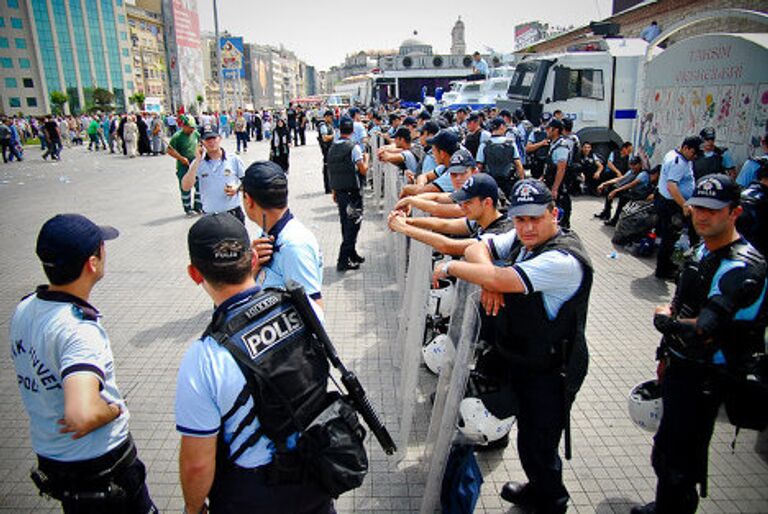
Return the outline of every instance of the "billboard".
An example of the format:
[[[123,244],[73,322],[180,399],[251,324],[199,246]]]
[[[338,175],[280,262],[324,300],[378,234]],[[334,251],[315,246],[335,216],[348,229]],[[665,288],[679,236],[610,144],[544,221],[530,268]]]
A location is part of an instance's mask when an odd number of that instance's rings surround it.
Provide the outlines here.
[[[203,95],[205,91],[202,58],[200,29],[197,0],[164,0],[163,16],[166,33],[166,45],[168,57],[168,65],[170,69],[173,107],[178,110],[182,106],[189,108],[197,103],[196,99],[197,95]]]
[[[517,50],[527,47],[544,38],[544,29],[540,22],[530,22],[515,26],[514,32],[515,34],[515,49]]]
[[[224,78],[245,78],[243,39],[242,37],[221,37],[219,42],[221,55],[221,60],[222,74]]]

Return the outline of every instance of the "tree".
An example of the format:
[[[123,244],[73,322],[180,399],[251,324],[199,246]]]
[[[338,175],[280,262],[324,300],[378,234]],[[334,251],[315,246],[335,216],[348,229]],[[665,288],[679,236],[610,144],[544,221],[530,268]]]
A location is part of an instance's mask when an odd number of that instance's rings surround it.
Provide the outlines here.
[[[109,111],[113,110],[112,102],[114,98],[114,94],[110,91],[106,89],[97,87],[93,89],[92,96],[94,104],[94,109],[101,111]]]
[[[54,114],[64,114],[64,105],[69,101],[68,96],[66,93],[59,91],[52,91],[49,96],[53,111]]]
[[[130,103],[136,105],[137,109],[142,110],[144,109],[144,103],[146,99],[146,95],[142,92],[137,92],[132,95],[128,98]]]

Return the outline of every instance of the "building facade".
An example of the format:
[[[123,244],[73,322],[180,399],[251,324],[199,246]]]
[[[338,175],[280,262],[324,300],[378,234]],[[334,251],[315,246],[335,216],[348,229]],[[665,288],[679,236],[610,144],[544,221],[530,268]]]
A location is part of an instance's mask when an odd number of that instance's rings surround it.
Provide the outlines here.
[[[166,50],[166,57],[169,73],[171,110],[175,111],[188,110],[198,110],[205,97],[205,78],[203,68],[203,53],[201,49],[201,36],[197,0],[163,0],[162,10],[165,34]]]
[[[160,106],[162,112],[168,112],[171,106],[165,46],[164,27],[160,2],[151,2],[139,0],[135,5],[127,4],[126,9],[131,47],[133,70],[133,80],[136,91],[144,94],[147,99],[146,103]]]
[[[94,108],[94,89],[106,89],[114,94],[113,104],[119,110],[127,109],[127,99],[134,91],[128,28],[123,0],[7,0],[0,5],[0,68],[4,77],[0,87],[0,110],[7,113],[44,114],[52,111],[50,95],[53,91],[65,92],[69,97],[64,111],[76,113]]]

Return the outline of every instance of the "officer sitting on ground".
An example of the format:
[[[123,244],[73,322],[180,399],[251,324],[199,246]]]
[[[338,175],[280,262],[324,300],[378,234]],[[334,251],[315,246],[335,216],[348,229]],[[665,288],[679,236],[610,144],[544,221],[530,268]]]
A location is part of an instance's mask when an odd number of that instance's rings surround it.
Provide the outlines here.
[[[83,216],[74,213],[54,216],[44,224],[38,236],[36,252],[51,285],[40,287],[17,306],[10,326],[11,352],[25,409],[29,413],[32,448],[36,454],[39,470],[33,471],[32,478],[42,493],[61,501],[65,513],[94,514],[112,513],[116,514],[157,513],[145,484],[146,472],[144,464],[140,461],[128,427],[129,414],[116,383],[113,357],[109,339],[99,320],[100,312],[88,302],[93,287],[104,277],[106,258],[104,241],[116,238],[118,231],[111,227],[99,227]]]
[[[461,188],[451,194],[452,201],[459,205],[465,216],[461,218],[449,219],[434,217],[408,217],[401,209],[390,212],[388,226],[392,231],[401,233],[411,238],[431,246],[438,252],[451,256],[462,257],[467,247],[476,242],[486,233],[502,233],[512,228],[508,218],[498,211],[498,188],[493,178],[486,174],[478,173],[469,177]]]
[[[525,179],[525,174],[515,140],[506,136],[507,128],[506,122],[502,118],[498,117],[491,120],[490,125],[492,137],[487,142],[481,143],[477,155],[479,170],[492,176],[505,195],[509,197],[514,181]]]
[[[569,230],[560,228],[557,222],[558,212],[549,189],[538,180],[528,179],[515,184],[510,202],[509,214],[514,220],[515,229],[470,246],[465,252],[466,261],[450,261],[436,266],[433,276],[435,280],[452,276],[480,285],[483,289],[481,299],[485,311],[491,316],[495,335],[492,351],[498,364],[495,379],[509,385],[517,400],[518,450],[522,466],[529,480],[526,484],[509,482],[502,489],[501,498],[523,507],[532,507],[539,513],[562,513],[567,510],[568,494],[562,480],[562,465],[558,452],[559,442],[577,392],[586,374],[588,357],[584,332],[593,273],[589,258],[579,238]],[[494,266],[493,261],[499,259],[506,261],[504,266]]]
[[[680,274],[672,301],[655,309],[654,326],[665,335],[658,352],[663,413],[652,451],[652,464],[658,479],[655,502],[631,509],[633,514],[693,514],[697,509],[700,497],[695,488],[698,483],[703,497],[706,491],[708,450],[719,408],[724,400],[730,418],[732,400],[750,402],[739,392],[739,384],[746,384],[753,355],[765,353],[764,336],[767,321],[758,315],[764,307],[766,288],[766,260],[736,231],[735,224],[742,211],[737,184],[727,175],[718,174],[701,177],[687,205],[690,209],[694,228],[703,241],[693,252]],[[760,403],[744,406],[752,415],[765,416],[766,403],[763,397]]]
[[[734,161],[728,149],[719,147],[715,144],[716,134],[714,127],[706,127],[700,131],[700,136],[703,141],[701,148],[701,152],[693,163],[694,173],[694,178],[697,180],[704,176],[711,174],[726,174],[735,179],[736,177]]]
[[[283,378],[280,391],[264,391],[252,374],[215,335],[238,313],[248,309],[250,323],[244,328],[252,331],[242,336],[231,336],[230,340],[247,341],[248,355],[253,359],[285,344],[293,333],[303,328],[301,321],[274,308],[280,296],[261,294],[253,278],[254,260],[246,228],[228,213],[205,216],[192,226],[188,235],[190,262],[188,272],[193,281],[204,289],[216,305],[212,322],[205,334],[190,346],[179,367],[175,409],[177,429],[181,435],[179,464],[185,514],[207,513],[205,499],[209,499],[211,512],[218,514],[253,512],[264,514],[304,513],[327,514],[334,512],[330,495],[314,483],[285,468],[285,464],[296,452],[296,438],[293,434],[285,440],[271,439],[265,432],[285,432],[275,427],[291,426],[291,415],[282,410],[280,394],[299,412],[297,396],[307,401],[322,398],[326,391],[328,368],[312,369],[305,360],[291,361],[289,374],[293,380],[289,388]],[[286,358],[296,358],[296,352],[281,354]]]

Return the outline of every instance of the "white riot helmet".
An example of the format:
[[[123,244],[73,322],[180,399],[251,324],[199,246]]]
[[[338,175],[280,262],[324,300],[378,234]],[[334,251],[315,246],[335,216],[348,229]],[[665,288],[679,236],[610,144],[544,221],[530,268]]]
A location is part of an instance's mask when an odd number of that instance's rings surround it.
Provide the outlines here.
[[[478,441],[484,444],[491,443],[500,439],[509,433],[516,420],[514,415],[504,419],[500,419],[490,413],[483,403],[479,398],[466,398],[461,401],[459,408],[459,415],[458,428],[461,433],[474,441]]]
[[[454,358],[456,351],[453,343],[447,334],[439,334],[426,345],[422,348],[423,358],[427,368],[435,374],[439,375],[444,366]]]
[[[637,426],[649,432],[655,433],[659,426],[663,411],[662,407],[661,390],[657,380],[649,380],[641,383],[635,386],[630,392],[628,398],[628,409],[630,417]]]
[[[438,288],[430,289],[429,297],[428,310],[429,314],[439,314],[444,317],[450,316],[453,308],[455,292],[455,286],[451,281],[443,279],[438,280]]]

